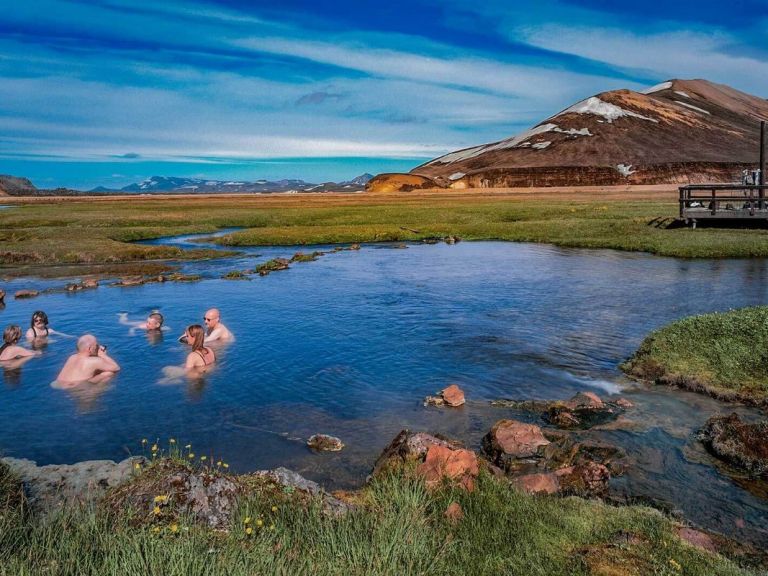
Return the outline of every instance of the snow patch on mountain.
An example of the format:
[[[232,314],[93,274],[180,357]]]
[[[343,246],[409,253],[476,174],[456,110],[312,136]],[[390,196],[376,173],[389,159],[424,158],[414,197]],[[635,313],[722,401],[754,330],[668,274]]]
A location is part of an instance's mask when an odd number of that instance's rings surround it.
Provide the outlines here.
[[[692,98],[686,92],[682,91],[677,91],[677,89],[674,93],[686,98]]]
[[[680,101],[678,100],[673,101],[678,104],[694,110],[711,116],[711,112],[685,102]]]
[[[607,120],[610,123],[619,118],[629,116],[653,122],[658,124],[658,120],[638,114],[615,105],[601,100],[597,97],[591,97],[570,107],[556,115],[555,117],[569,113],[590,114],[600,116]]]
[[[668,82],[663,82],[655,85],[647,89],[642,91],[643,94],[649,94],[663,90],[668,89],[672,87],[672,81],[666,81]]]
[[[451,174],[448,178],[449,180],[454,181],[459,179],[463,177],[465,174],[464,172],[458,172]]]
[[[544,149],[551,145],[553,143],[550,141],[542,141],[544,142],[539,142],[532,144],[532,148],[540,150]]]

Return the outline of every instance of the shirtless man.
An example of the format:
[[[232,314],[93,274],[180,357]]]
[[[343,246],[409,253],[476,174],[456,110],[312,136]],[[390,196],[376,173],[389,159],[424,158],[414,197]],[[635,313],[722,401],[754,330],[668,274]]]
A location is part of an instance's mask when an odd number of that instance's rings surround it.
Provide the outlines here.
[[[118,315],[119,323],[125,325],[133,327],[130,332],[133,335],[134,329],[147,330],[145,331],[164,330],[168,330],[169,328],[163,326],[164,319],[161,313],[155,311],[149,314],[145,322],[127,320],[127,313],[119,313]]]
[[[115,372],[120,371],[120,366],[106,354],[106,347],[99,345],[94,335],[87,334],[80,337],[77,342],[77,352],[69,357],[57,378],[55,383],[58,387],[69,388],[84,382],[88,382],[96,384],[104,382],[113,376]]]
[[[224,324],[220,320],[220,313],[218,309],[212,308],[205,313],[204,318],[206,333],[204,343],[219,342],[230,342],[235,340],[234,336]]]

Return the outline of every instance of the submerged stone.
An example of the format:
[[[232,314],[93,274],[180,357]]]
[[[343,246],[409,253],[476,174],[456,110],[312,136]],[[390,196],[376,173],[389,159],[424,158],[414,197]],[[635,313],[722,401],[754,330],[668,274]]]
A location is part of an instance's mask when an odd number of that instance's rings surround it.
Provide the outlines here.
[[[494,464],[508,470],[513,460],[532,457],[537,455],[540,447],[547,446],[550,442],[544,436],[539,426],[532,424],[528,424],[514,420],[499,420],[482,440],[483,450]]]
[[[24,299],[31,298],[35,297],[39,295],[39,291],[35,290],[20,290],[15,292],[14,297],[16,299]]]
[[[315,434],[308,439],[307,444],[310,448],[316,451],[341,451],[345,446],[339,438],[324,434]]]
[[[699,434],[699,438],[714,455],[756,476],[768,477],[768,420],[764,420],[754,424],[748,424],[742,421],[738,414],[734,413],[728,416],[716,416],[709,419]]]

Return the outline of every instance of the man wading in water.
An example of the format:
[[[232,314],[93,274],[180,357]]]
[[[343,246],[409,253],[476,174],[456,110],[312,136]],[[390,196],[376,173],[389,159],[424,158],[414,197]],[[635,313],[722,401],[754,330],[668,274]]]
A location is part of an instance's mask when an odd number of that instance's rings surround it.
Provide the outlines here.
[[[223,342],[229,342],[234,341],[234,336],[223,323],[220,322],[220,313],[218,309],[214,308],[207,311],[204,316],[204,320],[206,327],[206,334],[204,342],[207,343],[218,341]]]
[[[69,357],[54,383],[55,387],[68,388],[73,387],[81,383],[86,382],[97,384],[105,382],[120,370],[120,366],[112,358],[107,355],[105,346],[100,346],[93,335],[87,334],[80,337],[77,342],[77,352]]]

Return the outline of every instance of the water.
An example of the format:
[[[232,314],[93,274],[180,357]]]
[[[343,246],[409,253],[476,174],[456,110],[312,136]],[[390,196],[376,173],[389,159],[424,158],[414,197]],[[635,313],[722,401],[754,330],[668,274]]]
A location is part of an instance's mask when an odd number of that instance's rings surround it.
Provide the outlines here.
[[[95,333],[124,368],[109,386],[78,394],[49,387],[74,344],[72,339],[54,338],[41,358],[31,360],[19,371],[5,371],[0,393],[0,448],[7,455],[30,458],[44,464],[99,458],[119,459],[141,451],[140,438],[193,444],[196,453],[225,459],[236,473],[285,465],[332,488],[360,486],[379,452],[403,427],[440,432],[479,447],[481,437],[498,418],[530,416],[487,405],[493,398],[566,398],[583,389],[608,395],[620,392],[638,406],[626,415],[634,424],[627,430],[587,432],[583,436],[619,444],[631,455],[629,474],[613,482],[613,492],[664,501],[696,523],[755,543],[768,544],[766,501],[758,498],[761,488],[730,479],[694,438],[695,432],[711,414],[735,409],[705,397],[658,387],[647,389],[624,380],[617,367],[652,329],[686,315],[768,302],[768,260],[690,261],[616,252],[561,249],[542,245],[466,242],[455,245],[414,245],[403,251],[380,245],[340,252],[250,281],[220,280],[227,271],[247,269],[272,257],[293,255],[295,248],[255,247],[236,257],[181,265],[182,271],[204,275],[202,283],[170,283],[45,295],[33,300],[11,300],[0,314],[2,324],[16,323],[26,327],[34,309],[46,310],[55,329],[70,334]],[[163,366],[182,364],[188,350],[175,340],[187,324],[200,323],[206,308],[220,307],[223,320],[238,337],[234,344],[218,352],[219,365],[201,381],[161,382]],[[141,320],[154,308],[162,311],[171,330],[159,343],[116,323],[119,311]],[[424,409],[421,399],[455,381],[464,389],[470,402],[458,410]],[[315,432],[337,434],[348,446],[341,453],[314,455],[303,444]],[[24,279],[4,282],[5,290],[59,286],[64,282]],[[192,245],[194,236],[153,241]],[[760,415],[756,410],[738,408],[749,419]]]

